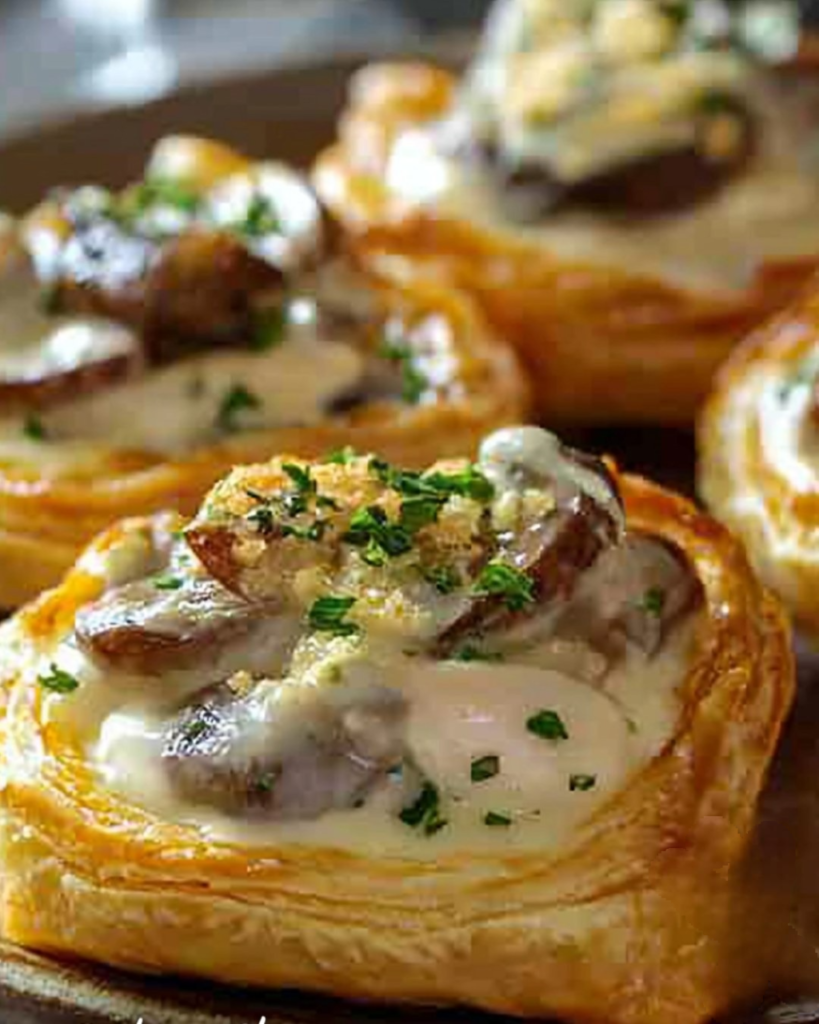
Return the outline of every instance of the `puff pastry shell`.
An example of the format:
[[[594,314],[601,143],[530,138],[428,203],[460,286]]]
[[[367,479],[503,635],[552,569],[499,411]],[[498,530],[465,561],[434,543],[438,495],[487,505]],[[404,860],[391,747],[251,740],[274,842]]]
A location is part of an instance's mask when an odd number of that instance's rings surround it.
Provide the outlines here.
[[[22,684],[20,671],[46,652],[101,586],[85,559],[56,590],[40,598],[4,627],[3,651],[6,715],[2,743],[2,928],[6,938],[38,949],[81,956],[138,970],[188,974],[229,982],[319,990],[353,998],[430,1003],[458,1003],[525,1016],[547,1015],[602,1024],[691,1024],[708,1019],[732,994],[719,953],[725,879],[745,846],[759,790],[793,692],[793,668],[787,627],[778,603],[755,580],[739,547],[723,529],[682,500],[641,479],[625,476],[620,481],[631,526],[659,535],[686,552],[704,589],[705,604],[683,685],[680,721],[667,747],[575,833],[558,855],[516,851],[514,843],[491,855],[457,851],[423,863],[400,855],[382,859],[334,848],[215,844],[193,829],[167,823],[102,789],[84,758],[56,721],[44,720],[39,688]],[[95,543],[104,550],[139,521],[116,526]]]

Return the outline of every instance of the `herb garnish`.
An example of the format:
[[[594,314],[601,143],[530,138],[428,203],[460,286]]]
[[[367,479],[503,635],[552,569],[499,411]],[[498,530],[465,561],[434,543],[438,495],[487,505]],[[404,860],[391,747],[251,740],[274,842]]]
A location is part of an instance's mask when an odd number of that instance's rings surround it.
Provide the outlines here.
[[[357,458],[357,454],[351,446],[345,446],[344,448],[335,450],[329,453],[324,459],[325,464],[348,465]]]
[[[274,513],[272,509],[269,505],[265,505],[252,510],[246,514],[245,519],[256,526],[258,533],[264,536],[269,536],[273,534],[276,526]]]
[[[475,593],[482,595],[501,597],[509,610],[518,611],[535,601],[533,580],[523,572],[499,560],[491,560],[482,570],[475,584]]]
[[[280,234],[282,230],[281,221],[269,197],[256,193],[252,198],[247,208],[244,218],[230,225],[233,230],[241,234],[254,238],[267,234],[274,233]]]
[[[542,709],[530,717],[526,723],[527,730],[539,738],[554,741],[568,740],[569,734],[559,714],[553,710]]]
[[[429,381],[414,364],[414,355],[412,350],[406,342],[386,339],[381,346],[380,353],[386,358],[399,365],[402,377],[402,389],[401,396],[404,401],[410,404],[417,404],[422,396],[429,386]]]
[[[153,177],[143,181],[125,191],[113,205],[111,212],[115,219],[128,224],[132,223],[147,212],[151,207],[158,206],[172,207],[184,213],[192,215],[198,212],[201,202],[200,196],[183,183],[174,179],[159,177]]]
[[[453,592],[460,586],[462,581],[456,569],[450,566],[442,565],[440,566],[423,567],[421,570],[423,576],[440,594],[449,594]]]
[[[665,605],[666,595],[664,591],[658,587],[652,587],[647,589],[640,600],[640,607],[647,613],[656,617],[661,617]]]
[[[414,534],[423,528],[437,521],[441,510],[447,499],[441,496],[433,495],[415,495],[405,499],[400,506],[399,521],[401,526],[410,533]]]
[[[172,591],[180,589],[185,581],[180,577],[167,574],[154,577],[152,583],[157,590],[168,591]]]
[[[490,480],[475,466],[470,464],[463,470],[451,473],[435,472],[422,473],[417,471],[392,467],[389,463],[377,458],[371,458],[369,465],[370,471],[385,485],[405,496],[425,496],[442,499],[457,495],[483,502],[489,501],[494,497],[495,489]]]
[[[400,524],[390,523],[386,511],[379,506],[370,506],[356,511],[351,518],[348,529],[341,538],[353,546],[363,548],[362,557],[367,564],[375,566],[382,566],[389,557],[396,557],[409,551],[412,546],[412,539],[407,530]]]
[[[485,781],[498,775],[500,770],[500,758],[496,755],[484,755],[484,756],[472,759],[470,767],[470,778],[473,783]]]
[[[500,662],[504,660],[503,654],[499,652],[494,652],[482,650],[473,644],[467,643],[452,655],[453,660],[465,662],[483,661],[488,662]]]
[[[316,520],[305,526],[299,526],[286,524],[282,528],[282,536],[287,538],[291,536],[301,540],[319,541],[323,538],[327,525],[323,520]]]
[[[578,791],[583,792],[591,790],[596,784],[596,775],[582,774],[572,774],[569,779],[569,787],[570,791]]]
[[[37,416],[33,414],[29,414],[24,421],[23,430],[24,435],[29,439],[35,441],[43,441],[47,439],[47,432],[42,420]]]
[[[230,387],[222,399],[216,418],[217,427],[223,432],[228,433],[237,431],[240,427],[237,421],[242,412],[262,408],[262,401],[242,384],[237,384]]]
[[[492,827],[507,827],[512,824],[512,820],[510,816],[503,813],[492,811],[488,811],[485,815],[483,820],[485,825]]]
[[[37,680],[39,684],[46,689],[56,693],[65,694],[71,693],[79,687],[80,683],[78,679],[52,662],[48,673],[40,674]]]
[[[311,475],[309,467],[303,467],[293,463],[286,463],[282,465],[282,469],[293,482],[295,484],[297,492],[304,495],[311,495],[316,493],[317,486]]]
[[[257,352],[269,351],[281,344],[284,339],[288,321],[288,313],[286,307],[281,306],[257,311],[254,315],[249,342],[250,348]]]
[[[327,632],[337,636],[349,636],[359,632],[360,628],[357,624],[346,620],[346,615],[356,602],[356,598],[350,597],[326,596],[317,599],[312,605],[308,614],[308,622],[311,629],[322,632]]]
[[[400,812],[399,817],[402,822],[411,827],[421,827],[425,835],[430,836],[441,830],[449,822],[440,816],[440,797],[437,787],[429,781],[425,781],[419,795],[415,801]]]

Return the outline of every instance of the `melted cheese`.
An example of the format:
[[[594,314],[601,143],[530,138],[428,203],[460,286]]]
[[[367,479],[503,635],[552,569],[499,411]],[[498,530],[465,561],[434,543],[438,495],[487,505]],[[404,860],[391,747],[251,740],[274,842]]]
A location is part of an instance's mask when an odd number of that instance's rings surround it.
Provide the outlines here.
[[[437,663],[394,655],[372,668],[383,682],[400,692],[408,701],[407,745],[420,768],[439,788],[446,827],[430,838],[400,822],[397,783],[388,780],[360,809],[330,812],[311,822],[248,823],[184,802],[173,793],[161,764],[162,719],[144,702],[118,708],[102,720],[98,739],[88,751],[105,784],[167,820],[190,824],[212,840],[256,844],[294,842],[417,856],[435,856],[443,850],[477,850],[509,844],[556,849],[592,812],[628,783],[629,778],[662,749],[673,733],[679,712],[678,687],[683,679],[692,640],[693,622],[679,627],[658,657],[649,661],[635,650],[596,687],[563,673],[530,665]],[[569,736],[565,741],[541,739],[526,729],[527,719],[545,709],[558,712]],[[500,758],[500,773],[481,783],[471,782],[471,760],[491,753]],[[488,827],[483,820],[488,811],[511,817],[510,827]],[[594,776],[591,789],[571,788],[572,776]]]

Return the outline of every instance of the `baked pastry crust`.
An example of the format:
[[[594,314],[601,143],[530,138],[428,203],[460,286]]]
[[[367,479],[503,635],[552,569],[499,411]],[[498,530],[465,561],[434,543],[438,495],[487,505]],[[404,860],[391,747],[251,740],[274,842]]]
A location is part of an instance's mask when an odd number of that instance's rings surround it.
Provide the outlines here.
[[[668,745],[554,855],[505,847],[503,853],[446,853],[432,862],[294,845],[263,848],[212,842],[193,828],[168,823],[106,791],[57,719],[44,719],[41,687],[23,684],[20,672],[43,660],[80,608],[103,589],[92,555],[146,524],[137,520],[112,527],[57,589],[44,595],[3,627],[3,671],[6,714],[2,742],[2,925],[4,937],[24,945],[141,970],[196,975],[227,982],[317,990],[354,998],[429,1003],[463,1003],[500,1012],[614,1024],[693,1024],[707,1019],[734,995],[719,945],[727,877],[744,847],[764,775],[793,694],[793,665],[787,625],[778,603],[756,582],[738,545],[725,530],[683,500],[639,478],[619,478],[631,526],[661,536],[686,553],[704,590],[704,607],[683,689],[680,722]]]
[[[816,350],[819,331],[819,288],[813,283],[800,300],[748,338],[722,369],[699,423],[699,490],[712,511],[741,538],[755,567],[765,581],[781,595],[801,626],[815,636],[819,630],[816,591],[819,575],[815,558],[815,538],[819,515],[819,477],[808,448],[815,422],[812,418],[813,377],[804,364]]]
[[[45,444],[41,464],[36,447],[27,458],[0,465],[0,608],[15,607],[58,581],[87,542],[115,519],[171,507],[191,513],[209,487],[235,464],[261,460],[280,450],[310,456],[345,446],[380,449],[396,460],[415,465],[425,464],[437,456],[473,450],[481,436],[494,427],[525,418],[529,395],[513,353],[490,332],[472,301],[451,288],[430,282],[390,283],[371,272],[366,278],[388,311],[405,316],[410,323],[438,317],[450,328],[440,358],[441,375],[436,400],[414,405],[374,401],[308,426],[293,426],[237,435],[217,445],[200,448],[188,456],[170,459],[146,451],[106,449],[96,444],[73,462],[63,462],[58,473],[48,473],[46,455],[51,456],[59,442]]]
[[[452,107],[457,80],[450,72],[425,64],[382,63],[365,68],[353,79],[348,105],[340,123],[338,141],[319,156],[313,176],[323,200],[358,238],[361,247],[400,276],[420,272],[448,278],[477,297],[491,319],[515,345],[531,375],[539,412],[550,423],[602,424],[625,421],[664,424],[690,424],[717,368],[736,344],[753,326],[791,300],[818,264],[815,256],[764,262],[743,289],[727,290],[690,287],[621,266],[593,265],[557,257],[530,233],[497,230],[411,203],[388,186],[385,169],[396,144],[406,133],[444,116]],[[816,52],[806,48],[800,67],[815,68]]]

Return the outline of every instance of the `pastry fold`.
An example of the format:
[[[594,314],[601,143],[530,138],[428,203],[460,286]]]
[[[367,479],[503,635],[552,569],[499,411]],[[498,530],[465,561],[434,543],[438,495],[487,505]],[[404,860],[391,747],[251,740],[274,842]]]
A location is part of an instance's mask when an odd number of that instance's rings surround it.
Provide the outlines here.
[[[3,627],[2,666],[6,710],[2,736],[2,930],[6,939],[42,950],[88,958],[135,970],[193,975],[226,982],[315,990],[358,999],[471,1006],[505,1013],[611,1024],[694,1024],[708,1019],[734,995],[721,940],[729,878],[749,834],[761,785],[793,693],[793,666],[787,624],[778,603],[753,577],[740,547],[725,530],[685,501],[637,477],[620,476],[630,528],[657,535],[685,554],[703,588],[703,608],[680,692],[681,712],[672,737],[660,752],[587,820],[556,853],[515,848],[514,835],[500,849],[445,851],[434,859],[366,853],[294,843],[249,847],[237,842],[215,842],[193,827],[170,823],[106,790],[58,717],[44,716],[44,693],[29,681],[84,606],[101,592],[103,583],[94,573],[95,555],[147,525],[137,519],[114,527],[103,535],[58,588],[40,598]]]
[[[816,355],[819,338],[819,284],[814,281],[797,302],[749,337],[722,369],[698,425],[699,491],[711,509],[744,542],[750,558],[763,579],[780,594],[802,628],[815,635],[819,630],[816,591],[819,574],[816,559],[816,530],[819,523],[819,485],[814,440],[817,428],[816,403]]]
[[[324,201],[358,239],[359,247],[400,278],[419,273],[451,280],[477,297],[494,324],[513,342],[531,376],[539,412],[549,423],[600,424],[619,422],[690,424],[717,368],[739,340],[753,327],[792,298],[818,265],[815,255],[767,261],[754,269],[748,284],[736,289],[687,285],[631,269],[624,264],[588,263],[554,255],[532,230],[499,229],[436,209],[435,203],[414,204],[390,187],[386,173],[395,147],[410,133],[427,127],[452,111],[458,80],[445,70],[424,64],[385,63],[367,67],[354,78],[336,143],[319,155],[313,177]]]
[[[347,445],[378,449],[408,464],[423,464],[436,456],[473,450],[480,437],[495,426],[519,420],[528,408],[528,392],[513,353],[491,332],[470,299],[443,283],[419,282],[395,285],[371,273],[365,278],[384,310],[411,325],[428,324],[440,348],[434,360],[437,377],[431,396],[418,404],[371,399],[347,412],[329,413],[317,423],[240,433],[175,458],[132,448],[124,450],[96,443],[67,445],[64,458],[58,440],[27,446],[10,461],[0,461],[0,608],[15,607],[58,581],[88,541],[117,518],[173,507],[191,513],[209,487],[235,464],[263,459],[278,451],[314,456]],[[321,375],[321,365],[308,371]]]

